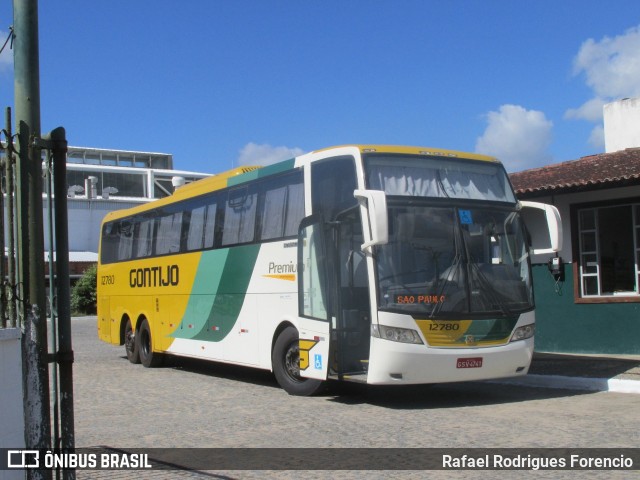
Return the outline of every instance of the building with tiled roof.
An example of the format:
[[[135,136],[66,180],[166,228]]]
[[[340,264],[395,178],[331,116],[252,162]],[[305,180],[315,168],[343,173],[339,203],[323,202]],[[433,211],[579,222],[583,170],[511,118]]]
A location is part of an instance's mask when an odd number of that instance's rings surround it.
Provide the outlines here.
[[[640,99],[618,101],[605,106],[605,134],[619,138],[605,139],[605,144],[615,146],[618,150],[510,174],[510,179],[519,199],[554,204],[561,214],[564,237],[563,246],[555,263],[550,256],[534,256],[532,272],[536,289],[536,347],[537,351],[610,354],[640,354],[640,148],[639,129],[640,115]],[[534,239],[545,231],[539,220],[525,218],[530,233]],[[611,114],[616,120],[617,129],[606,124]],[[633,120],[622,121],[631,110]],[[559,264],[558,271],[551,268]]]
[[[618,152],[597,154],[578,159],[511,174],[510,178],[517,195],[522,198],[531,198],[536,196],[553,194],[585,191],[640,184],[640,148],[630,148]]]

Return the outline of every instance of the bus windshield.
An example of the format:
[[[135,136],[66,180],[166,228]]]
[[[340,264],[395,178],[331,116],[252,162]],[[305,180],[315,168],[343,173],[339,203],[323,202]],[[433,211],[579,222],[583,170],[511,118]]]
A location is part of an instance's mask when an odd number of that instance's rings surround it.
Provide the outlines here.
[[[516,201],[506,173],[501,163],[408,155],[369,155],[365,160],[366,175],[369,189],[385,191],[388,196],[402,196],[480,200],[515,203]]]
[[[533,299],[529,260],[525,231],[519,214],[513,209],[478,206],[445,206],[408,204],[391,200],[389,207],[389,244],[377,247],[376,256],[378,291],[381,309],[419,315],[425,318],[502,318],[511,317],[533,308]]]

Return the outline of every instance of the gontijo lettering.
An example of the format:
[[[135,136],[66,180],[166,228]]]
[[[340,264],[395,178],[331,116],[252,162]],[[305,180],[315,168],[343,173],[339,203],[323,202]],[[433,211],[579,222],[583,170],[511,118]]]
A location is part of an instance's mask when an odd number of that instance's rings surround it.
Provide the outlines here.
[[[135,288],[151,287],[170,286],[176,286],[179,282],[179,269],[178,265],[169,265],[164,268],[160,266],[134,269],[130,270],[129,278],[130,282],[130,287]]]

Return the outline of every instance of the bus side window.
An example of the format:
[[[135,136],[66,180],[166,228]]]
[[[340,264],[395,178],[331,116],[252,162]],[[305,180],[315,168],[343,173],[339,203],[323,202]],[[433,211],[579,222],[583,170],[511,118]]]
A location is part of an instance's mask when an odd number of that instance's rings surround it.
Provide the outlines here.
[[[354,158],[350,157],[342,157],[333,159],[323,160],[312,165],[312,209],[314,214],[319,214],[326,222],[335,219],[336,215],[350,207],[357,205],[357,201],[354,196],[354,191],[357,186]]]
[[[151,255],[152,251],[154,231],[154,218],[141,218],[137,223],[134,234],[135,252],[135,257],[138,258],[147,257]]]
[[[204,232],[204,248],[210,248],[214,247],[217,224],[216,218],[217,210],[217,205],[218,204],[214,203],[206,206],[206,212]]]
[[[237,244],[248,243],[254,241],[255,235],[255,225],[257,205],[257,194],[255,186],[244,186],[229,190],[224,213],[224,226],[222,236],[222,245],[227,246]]]
[[[191,210],[187,238],[187,250],[190,251],[202,249],[203,245],[203,238],[205,223],[206,206],[201,206]]]
[[[263,208],[260,217],[261,221],[260,236],[261,240],[268,240],[282,237],[285,217],[285,212],[287,193],[287,186],[278,186],[266,190],[264,194]]]
[[[187,207],[188,216],[185,222],[185,232],[186,238],[185,247],[187,251],[191,251],[212,248],[214,244],[216,229],[217,197],[211,195],[191,202]]]
[[[180,251],[180,242],[181,236],[183,212],[179,212],[171,213],[160,217],[156,239],[156,254],[161,255],[171,253],[176,253]]]
[[[119,235],[117,259],[119,261],[127,260],[131,258],[132,254],[133,246],[133,223],[129,220],[121,220],[118,225],[118,231]]]
[[[111,222],[104,224],[102,231],[101,250],[101,262],[104,264],[112,263],[118,260],[118,250],[120,237],[119,232],[119,222]]]
[[[260,240],[265,241],[282,238],[296,236],[301,221],[304,216],[304,194],[302,170],[298,169],[293,172],[278,176],[272,179],[268,179],[260,183],[259,187],[260,195],[260,213],[257,221]]]
[[[301,172],[295,178],[295,182],[287,186],[287,194],[286,215],[283,235],[286,237],[297,235],[298,229],[301,221],[304,217],[305,208],[304,201],[304,191],[302,175]]]

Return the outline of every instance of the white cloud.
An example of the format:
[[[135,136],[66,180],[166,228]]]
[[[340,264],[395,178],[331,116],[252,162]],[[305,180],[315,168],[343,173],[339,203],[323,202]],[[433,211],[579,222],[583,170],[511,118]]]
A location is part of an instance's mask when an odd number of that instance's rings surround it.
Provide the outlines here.
[[[601,121],[603,116],[602,107],[607,102],[626,97],[636,97],[640,96],[640,32],[640,25],[628,30],[623,34],[611,38],[605,36],[600,42],[590,38],[584,42],[574,60],[574,75],[584,74],[586,83],[593,91],[594,97],[578,108],[568,110],[565,114],[565,118],[572,118],[583,119],[596,122]]]
[[[296,147],[292,148],[284,146],[279,146],[275,147],[268,144],[257,144],[250,142],[241,149],[239,153],[239,157],[237,163],[240,165],[259,165],[264,166],[295,157],[304,153],[302,149]]]
[[[603,114],[603,107],[606,102],[602,98],[596,97],[586,102],[580,107],[576,109],[570,109],[565,112],[564,119],[581,119],[596,122],[602,120]]]
[[[596,125],[592,130],[589,138],[588,143],[595,148],[600,149],[604,149],[605,145],[605,140],[604,129],[603,125]]]
[[[548,150],[551,143],[553,123],[545,117],[543,112],[532,110],[527,110],[521,106],[508,104],[500,106],[499,111],[491,111],[486,116],[488,124],[482,136],[477,139],[475,148],[476,152],[496,156],[504,163],[508,171],[516,171],[544,165],[550,162],[552,158]]]

